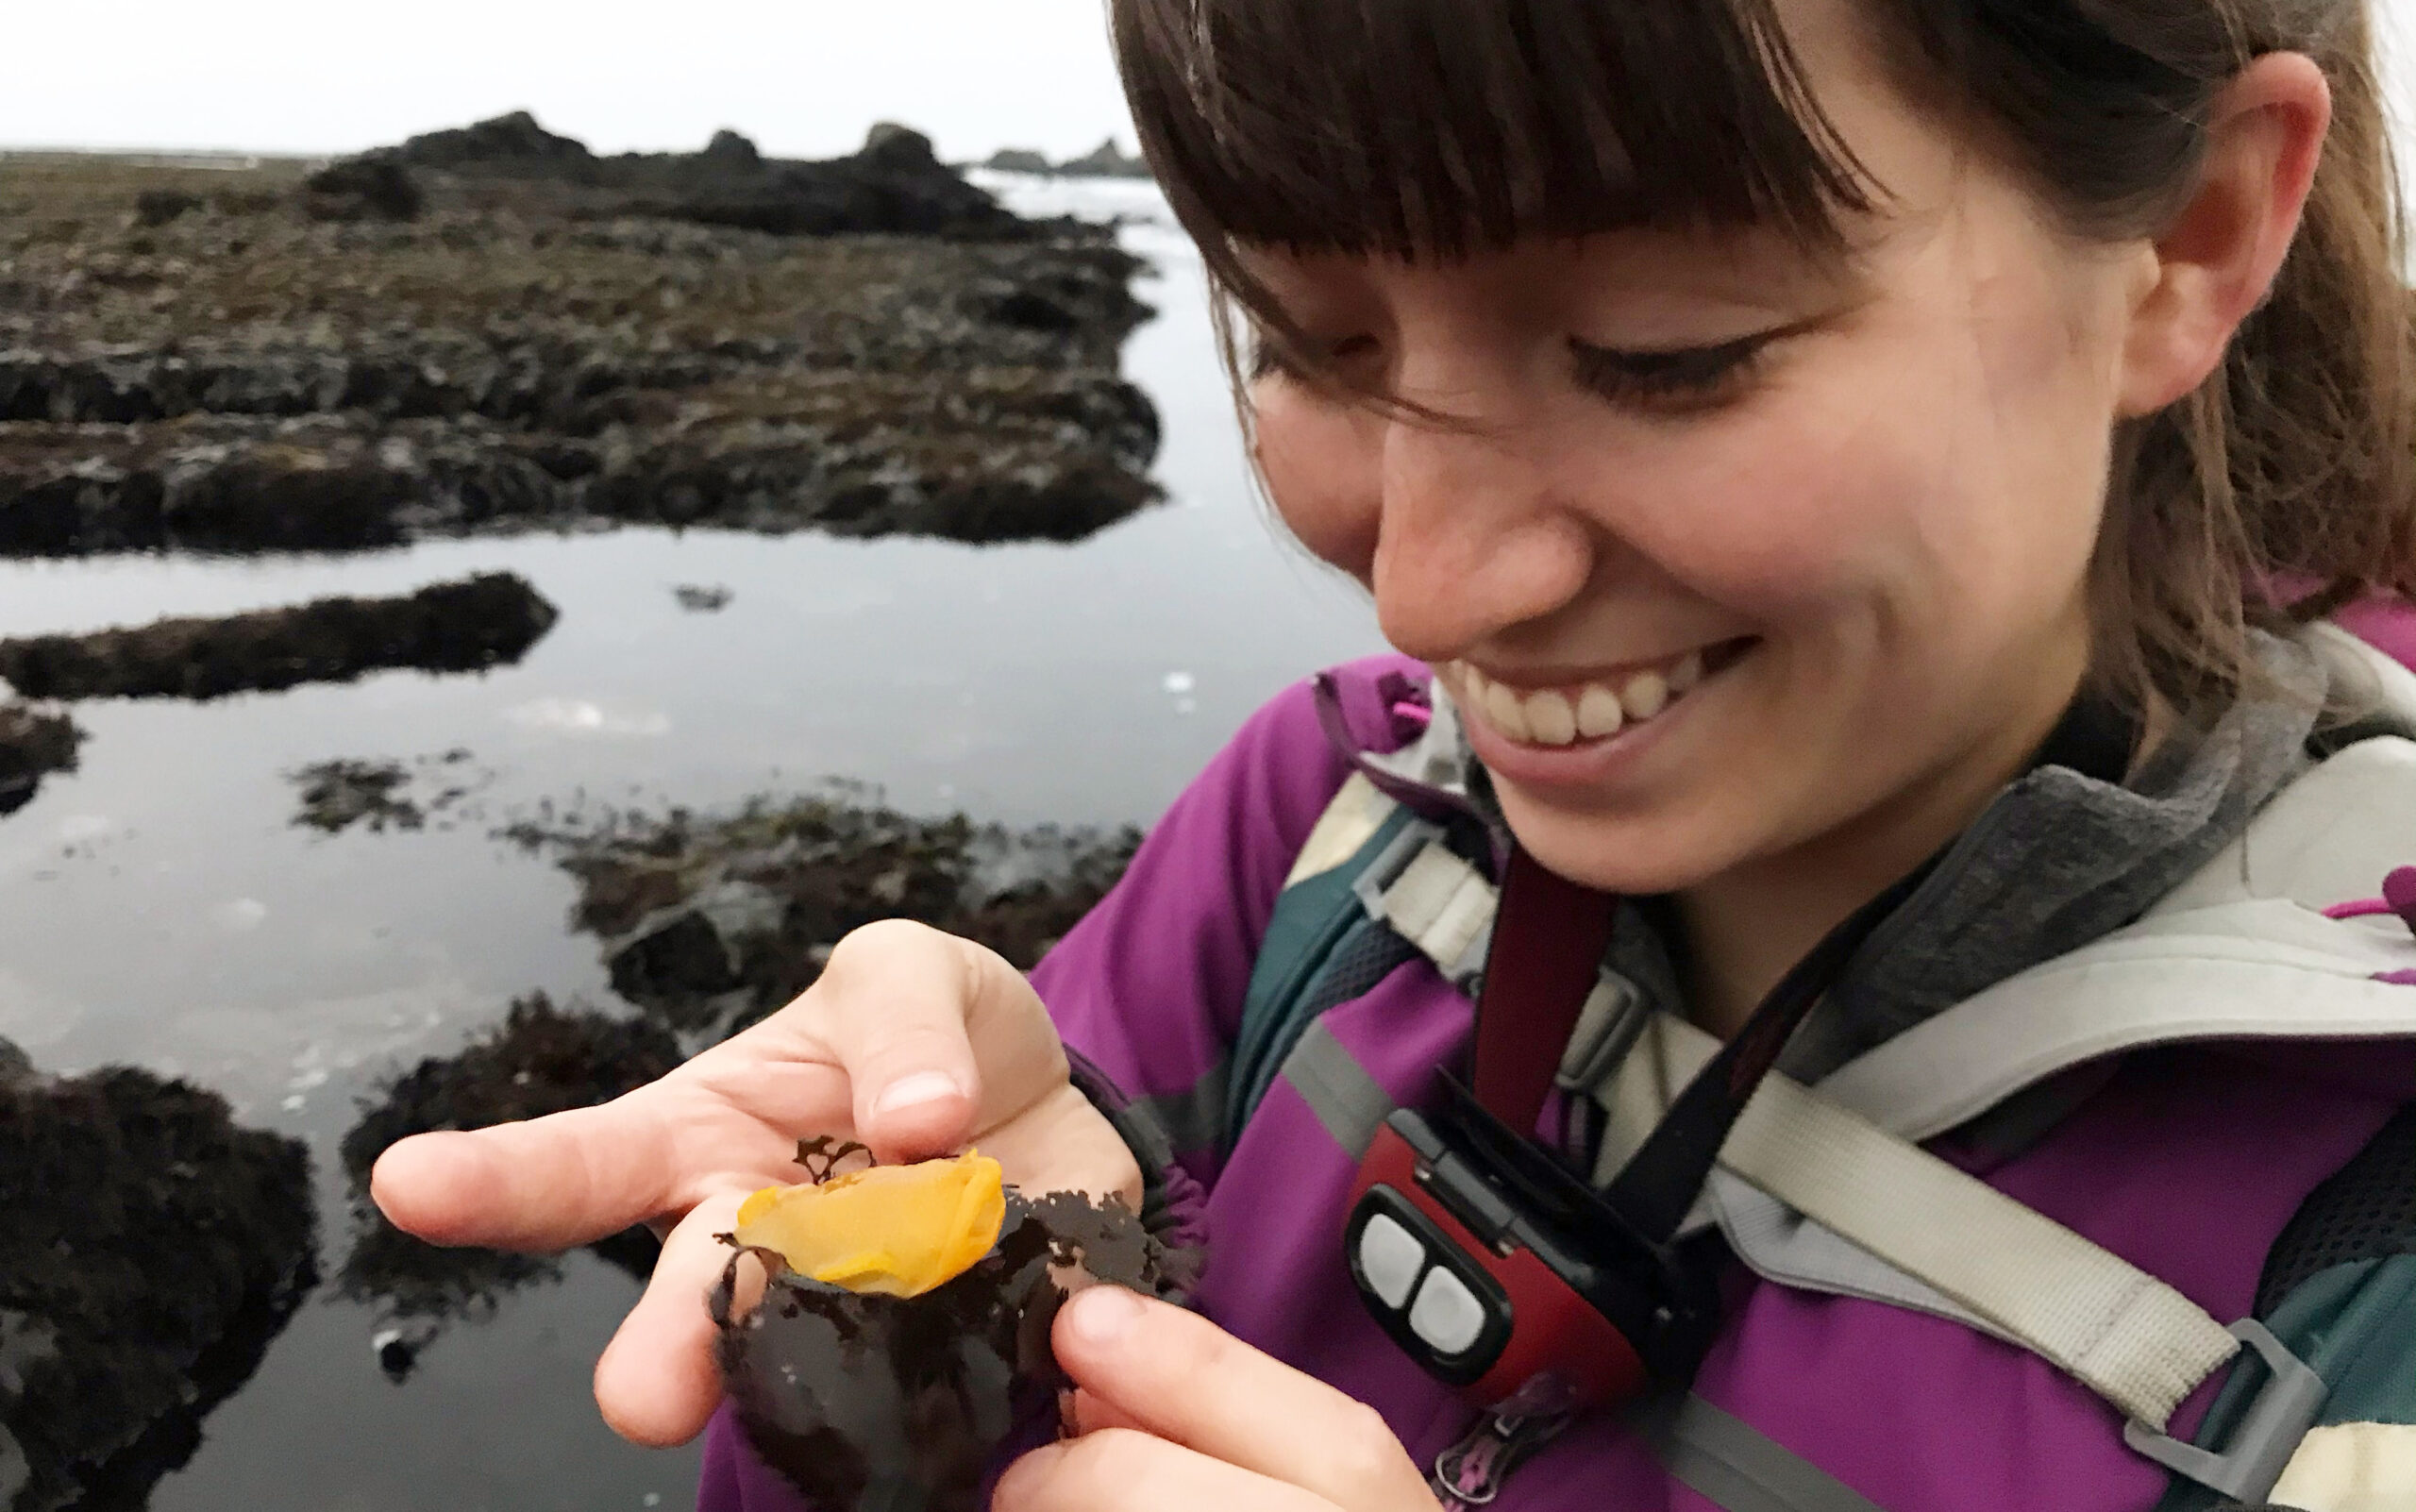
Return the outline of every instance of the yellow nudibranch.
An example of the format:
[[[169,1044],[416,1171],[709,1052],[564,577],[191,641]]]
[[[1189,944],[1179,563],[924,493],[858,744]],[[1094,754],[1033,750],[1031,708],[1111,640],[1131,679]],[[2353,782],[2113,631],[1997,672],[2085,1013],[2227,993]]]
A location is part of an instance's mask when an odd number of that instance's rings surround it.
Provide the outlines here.
[[[902,1166],[878,1166],[799,1185],[764,1188],[748,1197],[738,1211],[734,1237],[740,1245],[777,1251],[796,1273],[851,1291],[911,1298],[943,1285],[982,1259],[997,1245],[1006,1213],[1001,1168],[996,1160],[970,1151],[962,1156]]]

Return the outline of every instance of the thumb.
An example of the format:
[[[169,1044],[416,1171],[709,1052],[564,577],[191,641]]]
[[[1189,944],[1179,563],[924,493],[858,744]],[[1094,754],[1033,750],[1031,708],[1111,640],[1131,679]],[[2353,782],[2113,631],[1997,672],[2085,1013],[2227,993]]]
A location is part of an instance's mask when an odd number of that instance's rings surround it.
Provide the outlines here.
[[[1203,1318],[1117,1287],[1095,1285],[1071,1298],[1056,1320],[1052,1339],[1058,1361],[1079,1386],[1078,1420],[1084,1424],[1132,1426],[1241,1469],[1305,1489],[1351,1512],[1387,1512],[1434,1505],[1424,1476],[1375,1410],[1237,1340]]]

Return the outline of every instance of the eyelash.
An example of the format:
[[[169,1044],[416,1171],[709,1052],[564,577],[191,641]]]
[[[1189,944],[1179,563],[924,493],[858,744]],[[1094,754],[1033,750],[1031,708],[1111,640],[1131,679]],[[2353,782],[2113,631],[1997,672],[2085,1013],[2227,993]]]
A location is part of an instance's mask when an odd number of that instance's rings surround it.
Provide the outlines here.
[[[1572,338],[1569,344],[1580,383],[1608,400],[1679,414],[1712,408],[1731,400],[1749,386],[1763,357],[1782,333],[1768,331],[1707,346],[1658,349],[1624,349],[1604,347]]]
[[[1749,386],[1768,350],[1787,332],[1770,330],[1706,346],[1654,349],[1607,347],[1570,337],[1568,344],[1582,385],[1609,401],[1671,413],[1686,413],[1718,407]],[[1263,334],[1253,333],[1247,355],[1249,376],[1254,380],[1273,376],[1300,376]]]

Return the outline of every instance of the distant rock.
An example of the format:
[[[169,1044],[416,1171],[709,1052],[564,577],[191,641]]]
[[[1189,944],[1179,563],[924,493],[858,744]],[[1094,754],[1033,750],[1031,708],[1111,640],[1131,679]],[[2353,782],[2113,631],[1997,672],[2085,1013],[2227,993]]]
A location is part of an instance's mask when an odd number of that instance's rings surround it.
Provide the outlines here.
[[[53,773],[75,770],[83,732],[63,714],[21,703],[0,704],[0,815],[11,814],[30,801],[43,778]]]
[[[1104,141],[1090,153],[1065,162],[1059,166],[1059,174],[1069,176],[1102,176],[1146,178],[1151,176],[1149,167],[1142,158],[1125,155],[1111,137]]]
[[[962,539],[1079,539],[1154,501],[1155,411],[1119,369],[1123,339],[1151,312],[1132,294],[1140,265],[1105,227],[1019,219],[931,156],[929,139],[900,126],[872,132],[863,152],[823,164],[774,160],[730,131],[696,155],[595,157],[517,116],[337,163],[311,176],[284,164],[195,176],[105,159],[24,182],[0,294],[0,556],[378,549],[436,536],[646,524]],[[206,196],[205,208],[142,227],[126,209],[150,193]]]
[[[379,159],[353,159],[337,162],[309,176],[303,186],[304,211],[316,220],[335,222],[372,220],[406,222],[415,219],[425,207],[425,196],[408,168],[400,161]]]
[[[1143,158],[1125,155],[1112,137],[1089,153],[1055,164],[1040,152],[1022,148],[1006,148],[993,155],[983,165],[991,170],[1053,176],[1090,177],[1149,178],[1153,175]]]
[[[206,700],[243,691],[276,691],[307,682],[349,680],[374,669],[407,668],[443,672],[479,671],[516,661],[554,624],[558,612],[519,576],[502,572],[438,585],[393,598],[329,597],[296,607],[210,618],[169,618],[142,628],[0,640],[0,676],[26,697],[55,698],[172,697]]]
[[[401,145],[377,154],[406,164],[433,169],[451,169],[579,164],[594,161],[594,155],[583,143],[545,130],[528,111],[521,110],[462,127],[435,131],[409,138]]]
[[[703,157],[713,161],[750,168],[760,166],[763,160],[762,153],[754,141],[730,129],[722,129],[715,132],[704,151]]]
[[[307,1151],[298,1141],[239,1127],[217,1095],[136,1069],[109,1068],[66,1081],[34,1076],[13,1047],[0,1046],[0,1504],[15,1512],[144,1506],[150,1487],[193,1453],[205,1416],[246,1381],[315,1280],[315,1215]]]
[[[991,170],[1043,176],[1054,175],[1057,169],[1045,155],[1030,149],[1008,148],[994,154],[984,165]]]

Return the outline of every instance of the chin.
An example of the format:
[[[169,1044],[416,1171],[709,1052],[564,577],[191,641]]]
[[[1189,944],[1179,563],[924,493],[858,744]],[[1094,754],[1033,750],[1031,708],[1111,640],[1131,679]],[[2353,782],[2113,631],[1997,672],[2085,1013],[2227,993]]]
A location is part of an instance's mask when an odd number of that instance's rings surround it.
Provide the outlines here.
[[[1539,801],[1497,780],[1496,791],[1514,835],[1533,858],[1557,875],[1604,892],[1629,896],[1653,896],[1686,891],[1747,860],[1751,848],[1722,835],[1713,815],[1667,812],[1658,807],[1632,813],[1586,812]]]

